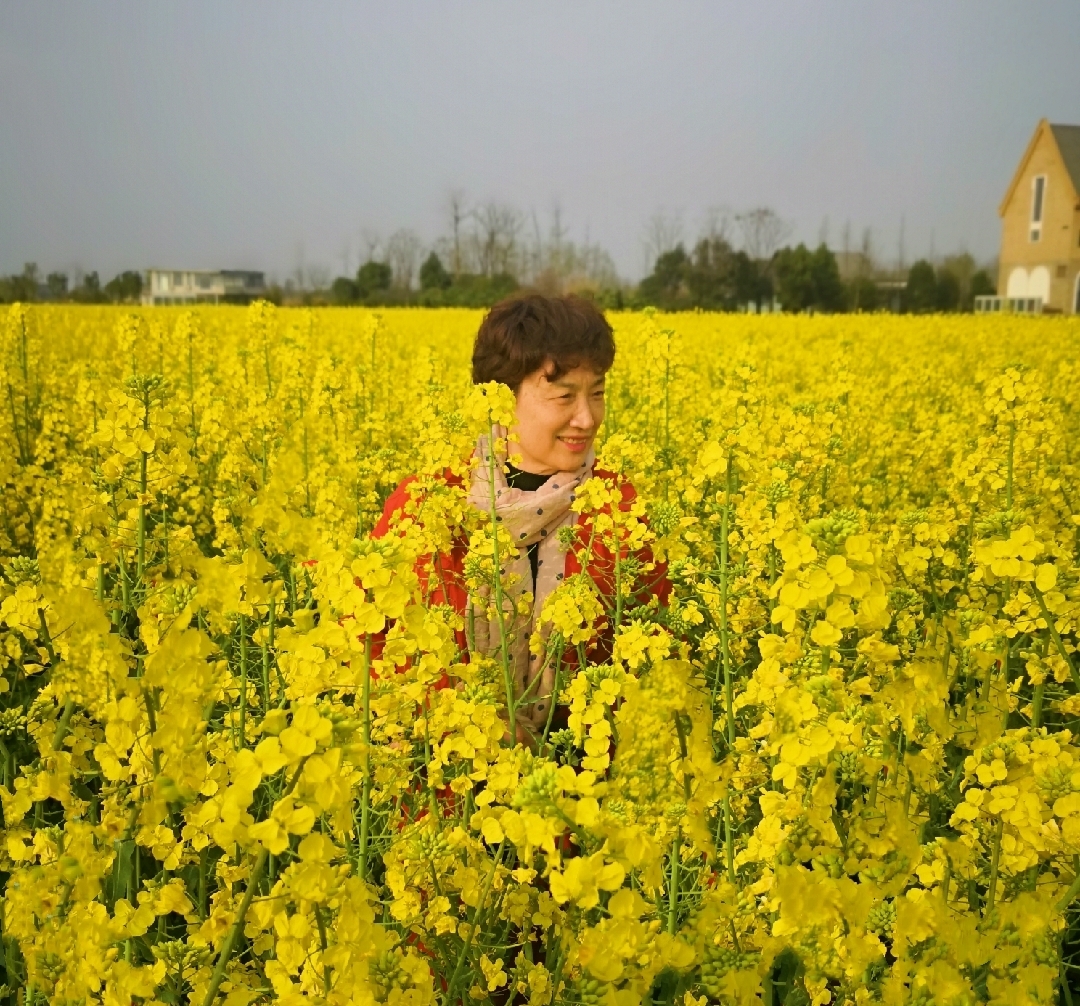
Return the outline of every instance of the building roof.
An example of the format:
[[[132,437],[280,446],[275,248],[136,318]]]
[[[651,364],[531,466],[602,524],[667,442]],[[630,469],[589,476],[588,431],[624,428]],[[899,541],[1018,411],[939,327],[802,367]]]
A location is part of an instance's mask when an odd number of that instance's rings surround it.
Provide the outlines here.
[[[262,270],[228,269],[195,269],[185,268],[181,269],[169,268],[152,267],[145,270],[147,272],[165,272],[169,273],[178,272],[195,275],[220,275],[233,276],[237,275],[252,276],[261,276],[265,274]]]
[[[1080,196],[1080,125],[1049,124],[1051,130],[1073,184],[1075,192]]]
[[[999,206],[999,216],[1004,216],[1010,200],[1026,168],[1028,162],[1044,129],[1049,130],[1062,158],[1076,195],[1080,198],[1080,126],[1048,123],[1046,119],[1041,119],[1038,124],[1025,152],[1020,161],[1003,199]]]

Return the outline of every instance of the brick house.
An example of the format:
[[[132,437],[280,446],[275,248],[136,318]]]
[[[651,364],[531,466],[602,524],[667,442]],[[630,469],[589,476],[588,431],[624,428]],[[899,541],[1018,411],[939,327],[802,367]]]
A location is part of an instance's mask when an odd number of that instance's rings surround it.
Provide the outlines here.
[[[1080,126],[1051,124],[1044,119],[1039,122],[999,208],[1002,225],[998,293],[1008,298],[1036,298],[1044,311],[1080,314]]]

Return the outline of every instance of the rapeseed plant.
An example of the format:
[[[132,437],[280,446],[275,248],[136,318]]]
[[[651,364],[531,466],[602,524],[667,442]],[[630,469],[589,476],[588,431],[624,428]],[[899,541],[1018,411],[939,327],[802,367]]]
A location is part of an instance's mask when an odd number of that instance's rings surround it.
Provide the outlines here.
[[[0,330],[0,564],[0,799],[3,811],[3,989],[9,1003],[431,1003],[630,1004],[1025,1003],[1071,1002],[1080,942],[1080,524],[1078,323],[1054,318],[614,316],[618,351],[595,477],[574,494],[579,522],[558,532],[574,570],[548,598],[527,642],[515,637],[525,595],[504,569],[514,543],[467,495],[477,437],[497,448],[514,403],[505,389],[466,386],[475,311],[284,311],[262,304],[190,310],[12,306]],[[511,643],[525,643],[557,695],[542,718],[511,663]],[[439,556],[460,548],[470,606],[464,616],[440,594]],[[405,476],[415,476],[388,533],[373,537],[385,501]],[[654,587],[662,561],[674,591],[662,604]]]

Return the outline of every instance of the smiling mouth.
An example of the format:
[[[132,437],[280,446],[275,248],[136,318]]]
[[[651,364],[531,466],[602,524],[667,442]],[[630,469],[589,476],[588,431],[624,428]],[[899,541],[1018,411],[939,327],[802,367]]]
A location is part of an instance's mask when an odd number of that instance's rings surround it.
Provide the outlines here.
[[[569,449],[582,449],[588,444],[588,438],[582,437],[573,438],[571,437],[559,437],[560,442],[564,443]]]

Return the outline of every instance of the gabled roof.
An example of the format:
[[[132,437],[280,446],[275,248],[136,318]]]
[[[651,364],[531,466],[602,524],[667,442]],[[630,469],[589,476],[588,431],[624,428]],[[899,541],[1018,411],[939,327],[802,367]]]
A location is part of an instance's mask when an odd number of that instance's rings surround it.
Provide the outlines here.
[[[1046,119],[1041,119],[1022,157],[999,207],[999,216],[1004,216],[1006,209],[1045,128],[1049,130],[1071,180],[1075,195],[1080,199],[1080,126],[1048,123]]]
[[[1053,134],[1070,177],[1076,194],[1080,197],[1080,125],[1073,125],[1051,124],[1050,128]]]

